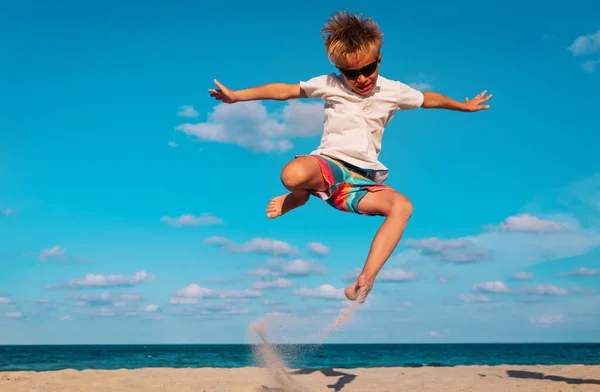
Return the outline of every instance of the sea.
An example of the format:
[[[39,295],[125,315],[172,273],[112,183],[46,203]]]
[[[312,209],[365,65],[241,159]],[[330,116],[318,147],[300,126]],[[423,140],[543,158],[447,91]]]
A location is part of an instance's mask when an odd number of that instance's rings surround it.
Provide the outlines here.
[[[287,367],[311,369],[330,368],[344,369],[378,367],[403,367],[483,365],[558,365],[579,364],[600,365],[600,343],[573,343],[515,344],[362,344],[278,345],[274,346]],[[88,369],[131,369],[149,367],[194,368],[205,367],[235,368],[251,366],[265,366],[257,360],[254,345],[218,344],[180,345],[12,345],[0,346],[0,371],[43,371],[67,369],[83,370]]]

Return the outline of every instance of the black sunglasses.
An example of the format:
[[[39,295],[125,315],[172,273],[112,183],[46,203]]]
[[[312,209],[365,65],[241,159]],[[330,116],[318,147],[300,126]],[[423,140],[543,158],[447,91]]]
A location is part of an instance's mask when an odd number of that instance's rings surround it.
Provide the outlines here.
[[[361,74],[366,77],[372,75],[377,69],[379,62],[380,64],[380,59],[378,59],[373,62],[362,67],[357,69],[344,69],[337,67],[340,72],[347,78],[353,80],[358,78]]]

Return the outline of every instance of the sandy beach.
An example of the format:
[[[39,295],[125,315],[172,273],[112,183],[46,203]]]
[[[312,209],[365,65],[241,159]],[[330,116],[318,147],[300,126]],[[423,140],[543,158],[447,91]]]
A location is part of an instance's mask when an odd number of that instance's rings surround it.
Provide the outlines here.
[[[287,370],[300,391],[437,391],[483,391],[487,392],[502,391],[600,391],[600,366],[571,365],[565,366],[461,366],[455,367],[389,368],[308,370]],[[13,392],[106,392],[112,391],[147,392],[198,392],[209,391],[288,392],[289,388],[281,388],[270,369],[253,367],[231,369],[219,368],[180,369],[164,368],[150,368],[131,370],[69,370],[38,372],[0,372],[0,391]]]

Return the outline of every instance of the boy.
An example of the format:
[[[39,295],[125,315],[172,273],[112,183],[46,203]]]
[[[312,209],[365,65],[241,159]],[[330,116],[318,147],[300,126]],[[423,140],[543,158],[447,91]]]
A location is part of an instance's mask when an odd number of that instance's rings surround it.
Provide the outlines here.
[[[377,275],[399,242],[413,211],[412,203],[403,195],[383,183],[388,176],[388,169],[378,160],[383,132],[396,111],[417,108],[437,108],[467,112],[472,112],[490,108],[482,104],[492,97],[484,91],[472,99],[459,102],[434,92],[421,92],[397,81],[393,81],[378,75],[381,58],[382,34],[373,20],[348,13],[339,12],[329,19],[322,31],[328,57],[340,72],[320,76],[295,84],[276,83],[240,90],[231,90],[215,80],[218,89],[209,89],[210,96],[225,103],[255,100],[284,100],[300,98],[321,98],[325,103],[324,131],[319,147],[308,155],[297,156],[282,169],[281,180],[289,193],[271,199],[266,210],[268,218],[276,218],[306,203],[311,194],[324,200],[333,207],[342,211],[365,215],[386,217],[372,241],[366,262],[356,281],[344,290],[348,299],[362,303],[372,288]]]

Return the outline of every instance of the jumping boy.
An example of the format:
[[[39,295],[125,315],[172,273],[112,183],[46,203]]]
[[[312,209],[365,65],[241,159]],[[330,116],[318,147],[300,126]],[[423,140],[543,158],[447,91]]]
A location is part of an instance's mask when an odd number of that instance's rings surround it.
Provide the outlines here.
[[[306,203],[311,194],[324,200],[336,209],[361,215],[386,217],[372,241],[366,262],[356,281],[344,290],[348,299],[362,303],[372,288],[377,275],[398,244],[413,211],[413,206],[405,196],[383,183],[388,176],[388,169],[378,160],[384,129],[397,111],[419,108],[435,108],[467,112],[473,112],[490,108],[484,104],[493,96],[484,91],[470,100],[459,102],[435,92],[421,92],[398,81],[393,81],[378,74],[381,60],[382,34],[374,20],[345,12],[339,12],[330,18],[322,30],[327,55],[339,72],[319,76],[296,84],[274,83],[241,90],[232,90],[215,80],[218,89],[209,89],[210,96],[225,103],[255,100],[284,100],[300,98],[321,98],[325,104],[324,130],[319,147],[308,155],[298,156],[282,168],[281,181],[289,193],[275,197],[268,204],[266,211],[268,218],[276,218]]]

